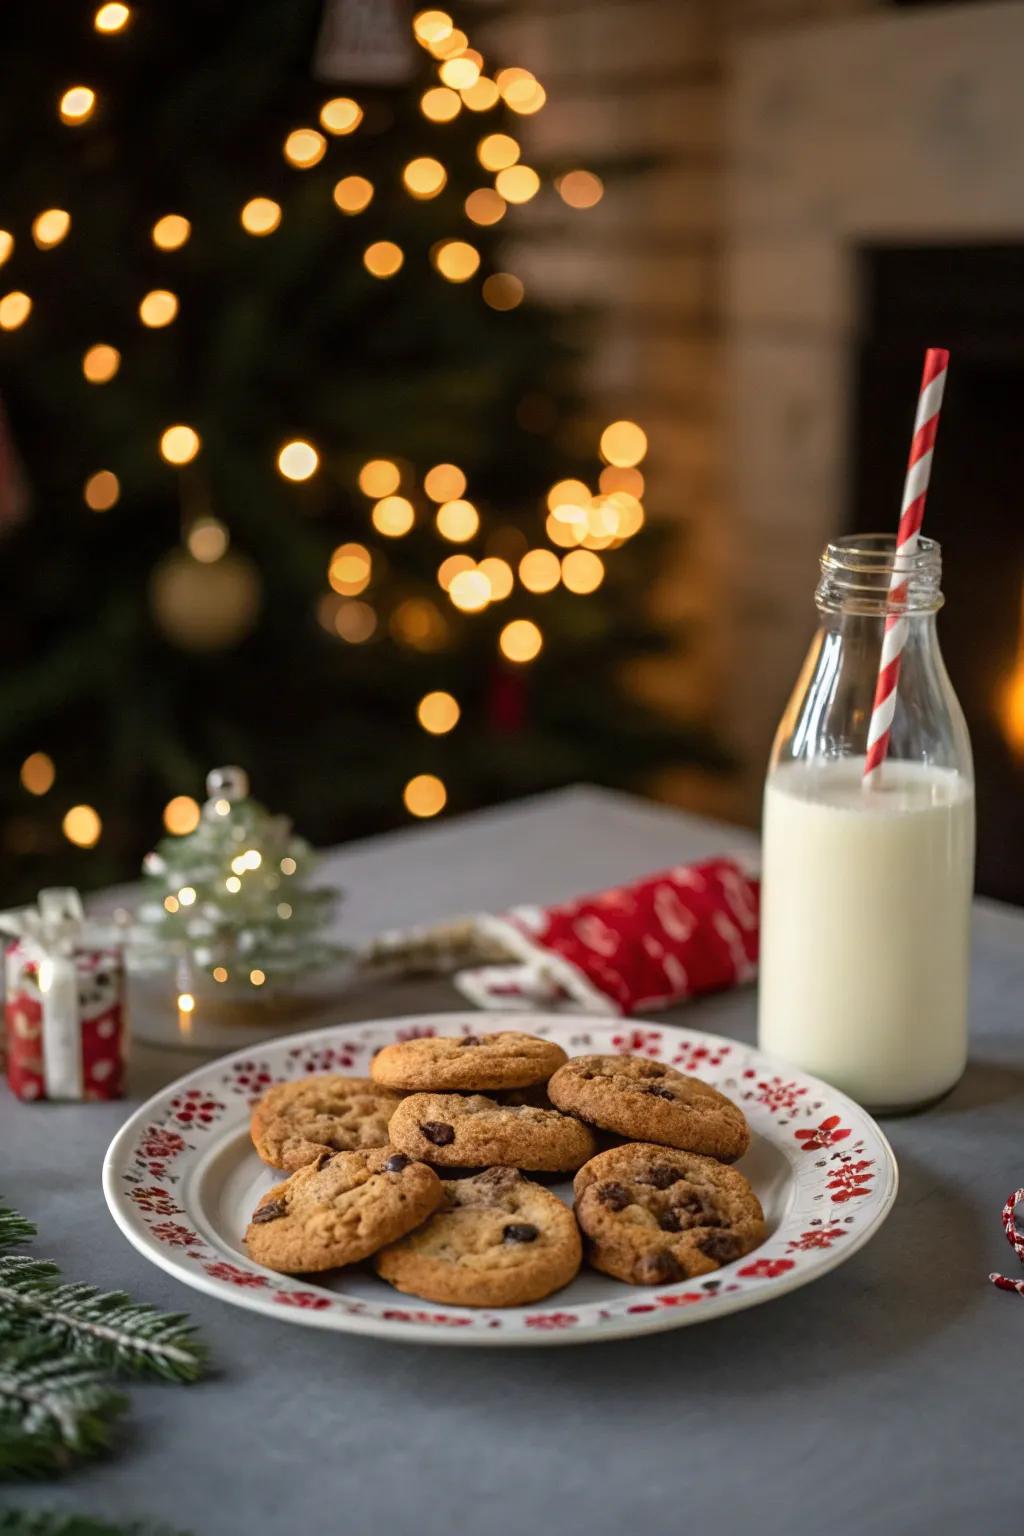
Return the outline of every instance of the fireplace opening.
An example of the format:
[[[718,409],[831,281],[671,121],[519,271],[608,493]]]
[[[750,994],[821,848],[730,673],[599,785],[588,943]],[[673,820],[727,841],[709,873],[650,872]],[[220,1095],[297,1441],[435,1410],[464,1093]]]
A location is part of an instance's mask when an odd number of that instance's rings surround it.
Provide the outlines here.
[[[924,529],[942,543],[946,605],[938,621],[945,662],[967,718],[974,752],[978,817],[977,889],[980,893],[1024,905],[1024,456],[1021,451],[1024,396],[1024,245],[938,246],[924,247],[871,246],[859,252],[861,328],[856,344],[847,531],[895,528],[923,351],[928,344],[948,346],[952,355]]]

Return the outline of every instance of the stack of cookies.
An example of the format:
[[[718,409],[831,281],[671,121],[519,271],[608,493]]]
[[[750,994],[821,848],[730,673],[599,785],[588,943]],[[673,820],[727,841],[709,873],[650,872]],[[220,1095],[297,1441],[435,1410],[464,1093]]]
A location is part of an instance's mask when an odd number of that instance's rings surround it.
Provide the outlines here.
[[[654,1286],[706,1274],[754,1249],[766,1236],[761,1206],[745,1177],[730,1165],[749,1145],[749,1129],[739,1108],[711,1086],[650,1060],[624,1055],[568,1057],[558,1045],[518,1031],[417,1039],[384,1047],[373,1059],[370,1079],[325,1075],[277,1085],[255,1106],[252,1139],[263,1161],[291,1175],[261,1199],[245,1236],[250,1255],[260,1264],[285,1273],[315,1273],[371,1259],[378,1274],[399,1290],[444,1304],[496,1307],[533,1303],[570,1283],[585,1257],[593,1267],[628,1283]],[[575,1210],[526,1173],[550,1176],[574,1174]]]

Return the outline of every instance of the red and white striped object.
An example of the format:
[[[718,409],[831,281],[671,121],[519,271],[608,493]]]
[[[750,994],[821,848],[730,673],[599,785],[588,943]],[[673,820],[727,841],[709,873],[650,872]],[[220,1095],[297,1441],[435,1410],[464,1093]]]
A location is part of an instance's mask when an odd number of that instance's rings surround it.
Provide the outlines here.
[[[922,523],[950,353],[942,348],[929,348],[926,353],[904,491],[889,593],[890,604],[898,608],[906,600],[908,559],[916,551]],[[872,714],[869,727],[864,778],[866,786],[874,782],[887,753],[896,701],[902,653],[907,639],[907,622],[901,611],[887,615]]]

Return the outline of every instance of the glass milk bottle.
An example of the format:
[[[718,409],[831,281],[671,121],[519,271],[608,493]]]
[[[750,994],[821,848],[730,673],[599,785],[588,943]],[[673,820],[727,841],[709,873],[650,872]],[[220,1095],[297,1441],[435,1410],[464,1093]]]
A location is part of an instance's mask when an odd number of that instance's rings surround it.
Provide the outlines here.
[[[816,598],[821,623],[775,738],[765,789],[759,1035],[761,1048],[827,1080],[877,1111],[907,1110],[933,1101],[955,1085],[965,1066],[969,929],[974,850],[973,772],[968,732],[939,650],[935,618],[942,604],[940,547],[922,537],[915,553],[900,559],[907,577],[905,602],[896,606],[890,592],[896,538],[867,534],[839,540],[824,549]],[[885,617],[903,613],[907,630],[888,754],[870,786],[862,779]]]

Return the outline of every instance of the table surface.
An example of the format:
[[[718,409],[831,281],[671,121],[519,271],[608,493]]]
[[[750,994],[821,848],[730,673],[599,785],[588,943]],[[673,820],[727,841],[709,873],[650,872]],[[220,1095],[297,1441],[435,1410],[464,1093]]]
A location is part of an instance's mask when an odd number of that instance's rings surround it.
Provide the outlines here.
[[[37,1247],[74,1278],[128,1290],[167,1309],[188,1309],[212,1348],[215,1370],[201,1385],[135,1387],[119,1453],[56,1484],[5,1491],[12,1505],[87,1511],[113,1519],[158,1517],[196,1536],[313,1533],[325,1522],[349,1536],[451,1536],[467,1523],[491,1536],[541,1529],[600,1536],[696,1529],[763,1536],[827,1528],[831,1536],[937,1536],[960,1529],[998,1533],[1019,1528],[1022,1301],[989,1285],[988,1271],[1015,1263],[1000,1230],[1000,1206],[1022,1179],[1024,913],[979,902],[975,924],[971,1063],[958,1088],[935,1109],[885,1123],[901,1167],[901,1195],[884,1229],[866,1249],[819,1282],[765,1306],[709,1324],[638,1340],[543,1350],[446,1349],[321,1333],[275,1322],[188,1290],[143,1260],[114,1227],[100,1194],[100,1164],[112,1134],[141,1099],[197,1062],[181,1051],[135,1050],[127,1104],[49,1106],[0,1101],[0,1160],[6,1191],[41,1230]],[[750,835],[604,791],[577,788],[462,819],[352,844],[327,858],[327,873],[345,887],[344,926],[351,937],[452,914],[568,898],[685,859],[754,846]],[[465,1006],[445,980],[381,984],[346,999],[323,1023]],[[752,1041],[756,998],[749,988],[665,1012],[662,1018]]]

